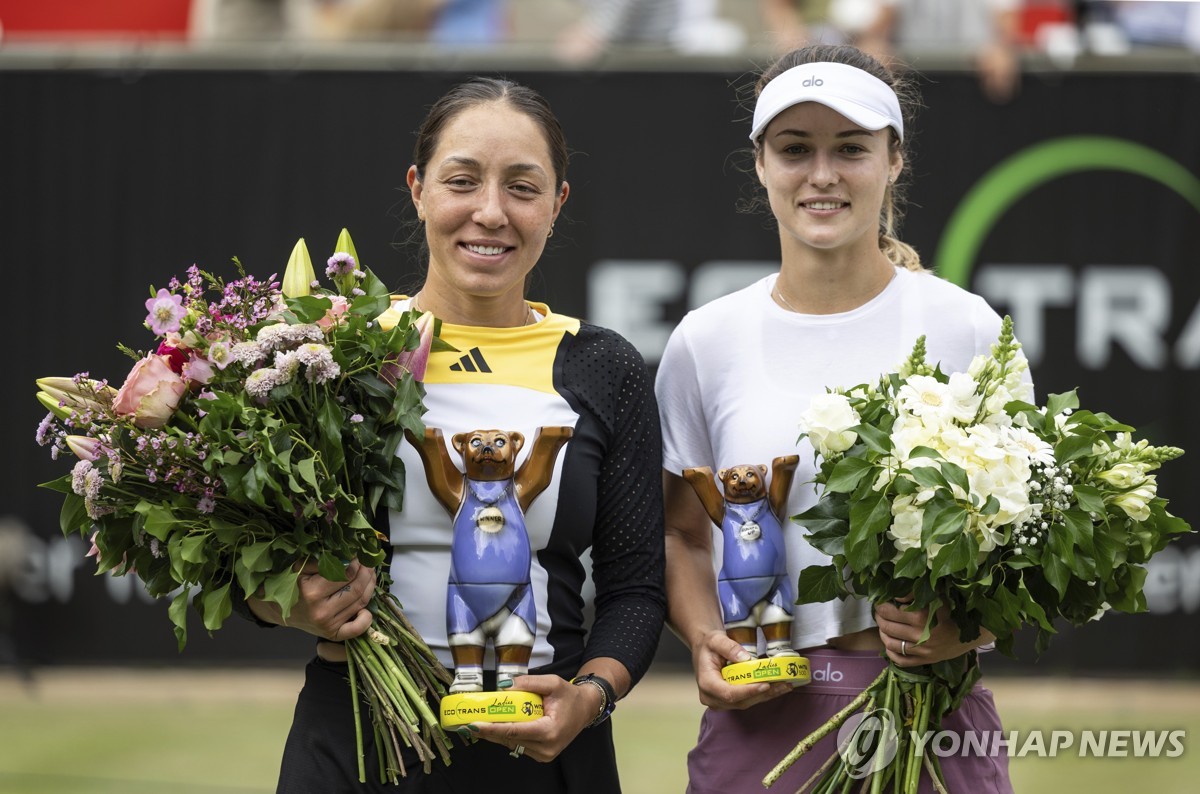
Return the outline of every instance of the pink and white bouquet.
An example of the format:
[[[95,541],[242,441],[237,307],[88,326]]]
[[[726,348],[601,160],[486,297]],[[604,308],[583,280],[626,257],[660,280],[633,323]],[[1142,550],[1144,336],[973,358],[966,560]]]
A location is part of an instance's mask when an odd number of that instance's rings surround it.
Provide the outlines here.
[[[799,604],[857,596],[876,604],[896,600],[930,612],[925,638],[940,609],[954,620],[964,643],[978,639],[983,628],[995,635],[998,650],[1012,656],[1014,633],[1023,626],[1036,626],[1038,653],[1048,646],[1058,618],[1078,627],[1111,610],[1129,613],[1145,611],[1145,562],[1191,526],[1166,510],[1167,501],[1158,495],[1155,470],[1184,451],[1133,439],[1134,429],[1104,414],[1081,410],[1075,392],[1050,395],[1044,406],[1034,405],[1026,361],[1007,317],[990,355],[976,356],[966,372],[947,375],[926,362],[923,336],[898,371],[883,375],[878,382],[818,395],[802,417],[801,428],[820,460],[817,505],[792,519],[808,529],[807,541],[833,559],[830,565],[805,568],[798,581]],[[805,740],[763,780],[768,787],[792,762],[861,709],[868,716],[848,738],[853,751],[836,758],[801,790],[838,791],[860,777],[876,792],[885,784],[899,792],[915,792],[923,769],[943,791],[937,756],[913,737],[937,731],[942,717],[957,707],[980,675],[974,651],[966,656],[914,669],[890,665],[854,703]],[[885,724],[895,730],[867,734]]]
[[[390,293],[374,274],[360,265],[349,234],[343,230],[325,273],[333,287],[321,288],[303,238],[295,246],[282,283],[248,276],[235,258],[238,278],[227,282],[194,266],[146,299],[146,326],[158,340],[153,350],[140,352],[118,345],[136,361],[120,389],[88,375],[39,379],[37,397],[49,412],[37,429],[37,441],[56,457],[69,450],[77,460],[70,474],[44,485],[63,494],[61,530],[90,537],[99,570],[140,577],[150,595],[172,599],[168,610],[181,651],[186,644],[189,603],[211,633],[231,615],[235,598],[251,595],[278,604],[285,619],[297,600],[300,569],[315,562],[324,578],[342,582],[349,560],[378,568],[385,560],[384,537],[372,520],[402,506],[404,468],[396,452],[406,430],[423,435],[423,373],[436,333],[432,315],[390,311]],[[438,755],[448,761],[449,742],[434,713],[450,677],[404,616],[380,567],[370,633],[347,642],[353,711],[358,716],[359,691],[369,704],[381,758],[381,779],[405,774],[398,742],[414,747],[426,766]],[[359,735],[359,776],[365,779]]]

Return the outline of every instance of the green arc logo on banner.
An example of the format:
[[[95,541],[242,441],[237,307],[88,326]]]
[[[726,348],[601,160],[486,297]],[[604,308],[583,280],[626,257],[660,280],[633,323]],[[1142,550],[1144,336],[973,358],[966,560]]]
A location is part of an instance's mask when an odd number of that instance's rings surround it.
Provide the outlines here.
[[[951,217],[939,243],[934,263],[936,271],[944,278],[965,288],[979,250],[986,236],[1003,213],[1024,195],[1044,183],[1069,173],[1102,169],[1126,171],[1152,179],[1175,191],[1200,211],[1200,181],[1178,162],[1148,147],[1122,139],[1098,136],[1073,136],[1045,141],[1022,150],[995,166],[970,189]]]

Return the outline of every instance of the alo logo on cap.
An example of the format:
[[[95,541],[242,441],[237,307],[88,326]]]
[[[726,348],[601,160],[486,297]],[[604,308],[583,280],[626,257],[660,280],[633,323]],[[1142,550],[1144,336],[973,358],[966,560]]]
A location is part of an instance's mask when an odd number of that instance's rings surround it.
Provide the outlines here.
[[[824,81],[816,76],[805,79],[802,83],[802,86],[807,87],[822,86]]]

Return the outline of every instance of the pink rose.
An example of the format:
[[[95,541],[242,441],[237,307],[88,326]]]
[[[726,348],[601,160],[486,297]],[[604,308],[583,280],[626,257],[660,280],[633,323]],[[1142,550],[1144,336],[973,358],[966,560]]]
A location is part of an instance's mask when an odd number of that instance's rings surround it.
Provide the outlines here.
[[[350,303],[346,297],[339,295],[333,295],[327,296],[332,303],[331,308],[327,311],[323,317],[317,320],[317,324],[322,330],[327,331],[340,322],[342,317],[347,311]]]
[[[113,403],[114,412],[122,416],[132,416],[135,425],[144,428],[156,428],[165,425],[177,408],[182,397],[187,390],[187,384],[181,376],[173,371],[164,356],[150,355],[136,363],[118,392]]]

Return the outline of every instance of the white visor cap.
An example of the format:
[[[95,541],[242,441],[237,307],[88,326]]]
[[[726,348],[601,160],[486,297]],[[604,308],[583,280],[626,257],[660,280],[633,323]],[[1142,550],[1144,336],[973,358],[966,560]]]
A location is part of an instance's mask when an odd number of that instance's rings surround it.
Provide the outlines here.
[[[769,82],[758,97],[754,112],[752,129],[749,136],[752,141],[757,140],[771,121],[783,111],[797,104],[809,101],[820,103],[834,110],[865,129],[875,131],[891,126],[902,141],[904,133],[899,101],[894,91],[884,82],[863,70],[841,63],[821,62],[800,65],[787,70]]]

